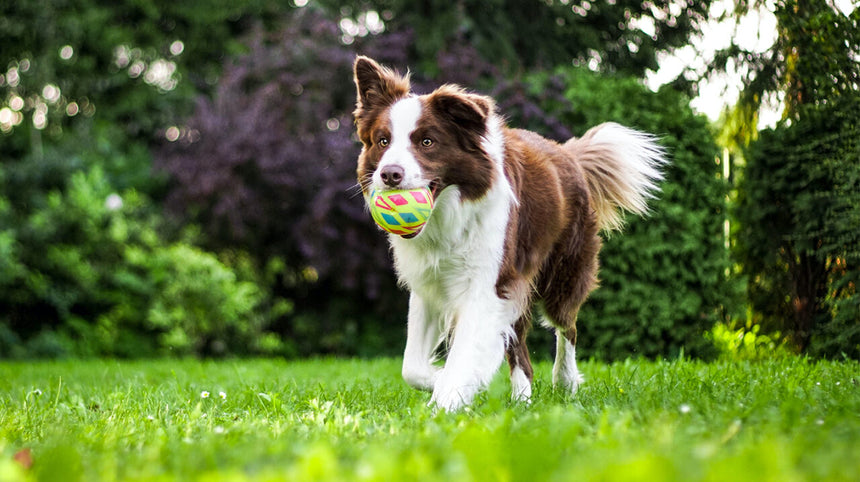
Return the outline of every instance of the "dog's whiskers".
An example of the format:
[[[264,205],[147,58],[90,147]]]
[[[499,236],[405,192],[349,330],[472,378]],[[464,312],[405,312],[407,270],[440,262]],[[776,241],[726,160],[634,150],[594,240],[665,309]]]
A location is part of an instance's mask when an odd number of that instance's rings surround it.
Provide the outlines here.
[[[357,197],[361,195],[370,190],[371,185],[372,181],[372,174],[365,174],[359,177],[358,182],[350,187],[347,191],[351,191],[350,199]]]
[[[353,199],[359,196],[362,196],[364,191],[361,183],[356,183],[348,188],[347,190],[350,194],[348,198]]]

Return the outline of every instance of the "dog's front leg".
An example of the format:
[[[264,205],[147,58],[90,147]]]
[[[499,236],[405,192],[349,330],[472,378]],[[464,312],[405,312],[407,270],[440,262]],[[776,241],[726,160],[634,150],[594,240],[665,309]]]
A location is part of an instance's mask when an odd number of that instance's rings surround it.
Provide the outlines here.
[[[431,313],[428,307],[422,298],[413,292],[410,297],[408,319],[407,338],[402,369],[402,376],[409,385],[415,388],[428,391],[432,391],[440,369],[433,365],[433,353],[440,341],[442,329],[441,322],[435,314]]]
[[[437,378],[430,404],[441,410],[453,411],[471,403],[477,393],[487,387],[504,359],[506,339],[512,335],[512,322],[504,315],[505,309],[503,301],[492,294],[487,296],[474,298],[469,305],[458,311],[449,353],[445,366]]]

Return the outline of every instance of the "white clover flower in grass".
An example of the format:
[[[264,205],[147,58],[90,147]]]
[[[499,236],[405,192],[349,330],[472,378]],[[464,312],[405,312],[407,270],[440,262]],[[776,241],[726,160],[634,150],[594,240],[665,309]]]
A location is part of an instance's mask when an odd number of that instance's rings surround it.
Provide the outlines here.
[[[227,394],[223,391],[219,391],[218,395],[222,400],[226,400]]]
[[[205,399],[210,397],[210,392],[204,390],[204,391],[201,392],[200,396]]]
[[[686,414],[690,412],[692,410],[691,409],[690,405],[686,404],[682,404],[681,406],[680,404],[679,410],[682,414]]]

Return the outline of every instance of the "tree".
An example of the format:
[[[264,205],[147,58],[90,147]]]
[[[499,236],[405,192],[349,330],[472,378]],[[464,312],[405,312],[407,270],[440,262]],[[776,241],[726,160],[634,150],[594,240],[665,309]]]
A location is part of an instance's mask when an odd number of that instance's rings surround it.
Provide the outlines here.
[[[159,315],[153,293],[159,293],[166,312],[180,312],[182,300],[190,297],[211,308],[212,299],[195,284],[168,294],[162,283],[166,271],[191,284],[200,272],[223,278],[224,297],[244,289],[246,279],[266,280],[278,295],[296,300],[295,312],[280,318],[276,329],[296,342],[297,354],[398,352],[407,298],[397,290],[384,239],[373,225],[354,186],[358,145],[350,128],[355,96],[350,80],[352,59],[359,50],[401,70],[412,67],[415,90],[422,92],[452,81],[494,96],[513,125],[532,128],[559,140],[602,120],[641,116],[640,128],[662,130],[663,122],[622,109],[619,103],[570,95],[554,76],[545,90],[529,71],[574,62],[593,70],[638,75],[655,65],[656,52],[682,44],[707,10],[709,1],[689,2],[687,10],[671,2],[527,3],[504,0],[444,2],[356,1],[351,7],[324,0],[330,13],[315,5],[297,8],[269,0],[182,2],[144,0],[103,5],[95,0],[47,2],[4,2],[0,8],[1,71],[0,96],[0,270],[0,339],[7,328],[37,338],[39,327],[62,328],[77,324],[70,334],[102,329],[80,321],[114,320],[146,339],[154,352],[171,343],[189,352],[210,353],[217,340],[254,338],[272,314],[259,305],[281,303],[261,292],[251,304],[234,297],[235,304],[260,322],[245,333],[219,328],[181,327],[181,318]],[[650,98],[634,80],[609,82],[583,74],[561,79],[617,100],[619,85],[647,110],[665,105],[677,118],[694,123],[696,149],[686,166],[711,176],[714,168],[707,137],[672,93]],[[256,273],[233,281],[209,254],[178,247],[165,222],[148,221],[162,201],[169,207],[172,221],[201,226],[207,247],[219,253],[219,260],[240,259]],[[688,329],[666,342],[662,328],[649,342],[647,354],[671,353],[714,318],[713,292],[696,300],[684,293],[685,306],[678,317]],[[144,240],[126,243],[90,226],[111,226],[116,215],[104,212],[104,196],[137,192],[146,201],[133,226]],[[676,210],[695,247],[710,255],[713,204],[693,208],[705,220],[696,226]],[[101,186],[78,217],[63,217],[62,204],[91,181]],[[696,180],[692,196],[667,187],[667,193],[695,204],[714,187]],[[174,326],[205,335],[194,342],[172,334]],[[142,298],[127,283],[129,269],[145,287]],[[616,358],[632,345],[626,342],[599,353]],[[617,329],[630,317],[650,314],[626,312],[611,318]],[[715,272],[704,260],[692,283]],[[180,271],[185,256],[195,259],[200,270]],[[39,255],[50,246],[62,246],[53,259]],[[639,300],[651,287],[648,280],[637,284]],[[715,287],[718,277],[702,283]],[[158,175],[152,176],[153,154]]]
[[[856,94],[860,81],[860,9],[846,15],[822,0],[786,0],[772,5],[778,21],[778,39],[771,51],[760,55],[744,54],[735,47],[724,54],[729,58],[749,62],[750,74],[738,111],[747,113],[747,123],[753,120],[761,98],[769,92],[782,92],[785,100],[783,123],[763,133],[743,151],[746,163],[738,189],[740,198],[734,212],[738,222],[735,254],[748,278],[748,296],[754,312],[754,320],[771,329],[783,331],[798,350],[812,350],[821,354],[859,356],[860,296],[857,292],[860,222],[857,176],[860,168],[857,146],[860,98]]]
[[[263,1],[238,2],[230,6],[214,0],[190,4],[157,0],[105,3],[92,0],[76,1],[47,0],[40,2],[4,2],[0,8],[0,37],[3,47],[0,63],[4,80],[0,85],[1,97],[11,111],[22,114],[1,126],[7,140],[10,133],[21,130],[27,136],[45,133],[54,140],[72,123],[91,118],[98,112],[97,119],[120,124],[133,136],[147,139],[189,105],[187,101],[195,90],[206,90],[213,83],[221,62],[242,47],[234,41],[234,34],[243,30],[247,13],[263,10]],[[23,105],[8,105],[9,101],[18,98],[24,100]],[[32,125],[37,132],[26,132]]]
[[[832,356],[844,353],[856,358],[860,355],[860,298],[856,288],[860,275],[860,134],[859,97],[853,95],[823,106],[799,106],[799,117],[795,122],[762,132],[759,139],[750,145],[745,154],[747,162],[739,189],[741,194],[735,211],[739,222],[736,251],[749,278],[748,294],[758,323],[772,330],[783,330],[797,349],[802,350],[815,346],[815,352]]]
[[[657,70],[657,53],[686,44],[706,18],[711,4],[711,0],[693,0],[684,2],[623,0],[604,2],[573,2],[566,0],[527,1],[515,0],[467,0],[445,1],[371,0],[336,1],[322,0],[323,4],[336,14],[350,18],[366,17],[367,13],[381,14],[387,29],[396,30],[410,29],[420,41],[413,46],[416,54],[413,58],[424,72],[437,72],[436,56],[454,44],[468,44],[474,46],[481,57],[502,68],[507,75],[523,69],[549,69],[574,63],[605,72],[616,72],[642,78],[647,69]]]
[[[734,65],[737,71],[742,72],[743,87],[739,101],[731,115],[729,136],[736,138],[740,145],[744,145],[755,137],[758,114],[764,100],[778,94],[783,100],[783,118],[797,119],[804,105],[819,105],[857,90],[860,86],[860,64],[857,60],[860,48],[860,8],[845,14],[826,0],[746,0],[737,3],[734,11],[726,13],[723,18],[734,16],[739,18],[755,10],[771,11],[777,20],[777,36],[773,46],[762,52],[749,50],[733,42],[725,49],[718,52],[705,75],[725,72],[728,65]]]

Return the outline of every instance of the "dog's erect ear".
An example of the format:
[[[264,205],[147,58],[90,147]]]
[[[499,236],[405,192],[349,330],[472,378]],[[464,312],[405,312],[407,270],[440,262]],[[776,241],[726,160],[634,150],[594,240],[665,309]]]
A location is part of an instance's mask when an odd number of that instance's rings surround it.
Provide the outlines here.
[[[397,100],[408,95],[411,88],[408,75],[402,76],[380,65],[370,58],[363,56],[358,56],[354,64],[354,76],[357,89],[357,112],[391,104]]]
[[[447,119],[459,128],[481,136],[486,133],[487,125],[487,120],[494,108],[494,104],[491,99],[480,95],[468,93],[456,87],[448,85],[441,87],[431,94],[429,102],[442,118]]]

